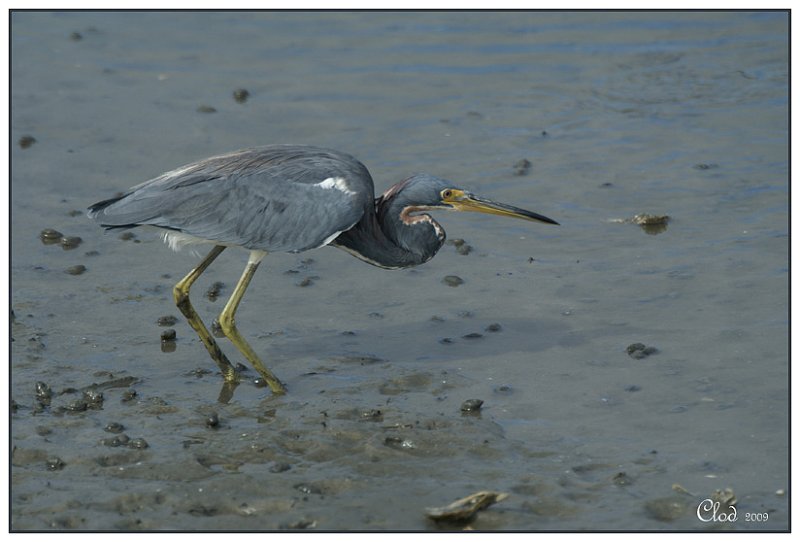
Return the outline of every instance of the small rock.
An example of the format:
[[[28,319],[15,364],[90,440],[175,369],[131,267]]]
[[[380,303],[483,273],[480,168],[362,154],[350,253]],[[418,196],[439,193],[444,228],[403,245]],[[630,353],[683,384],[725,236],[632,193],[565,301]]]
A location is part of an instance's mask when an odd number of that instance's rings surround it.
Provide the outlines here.
[[[130,448],[137,449],[145,449],[149,447],[149,444],[142,438],[137,438],[129,441],[126,445]]]
[[[87,408],[96,409],[102,408],[104,402],[104,398],[103,393],[93,389],[91,389],[83,392],[83,400],[86,402]]]
[[[484,403],[484,401],[479,399],[468,399],[461,404],[460,410],[463,412],[475,412],[479,411]]]
[[[70,237],[62,237],[60,241],[63,249],[67,250],[71,250],[78,247],[82,242],[82,238],[75,236]]]
[[[41,241],[45,244],[52,244],[59,243],[63,237],[62,233],[54,229],[50,228],[44,228],[40,233],[40,237]]]
[[[239,88],[233,91],[233,96],[234,100],[238,103],[245,103],[250,95],[249,91],[243,88]]]
[[[65,273],[72,275],[79,275],[83,274],[86,270],[85,266],[81,264],[80,264],[69,267],[65,271]]]
[[[168,330],[164,330],[161,334],[161,341],[164,342],[171,342],[176,340],[176,331],[173,329],[166,329]]]
[[[23,135],[18,141],[19,146],[23,149],[29,148],[38,141],[32,136],[28,135]]]
[[[81,399],[76,399],[71,401],[64,407],[66,411],[74,412],[78,412],[87,411],[88,406],[85,400]]]
[[[532,164],[528,159],[522,159],[514,164],[514,174],[518,176],[522,176],[526,175],[529,171]]]
[[[669,522],[681,517],[687,511],[687,506],[683,498],[677,497],[666,497],[649,500],[645,503],[644,507],[649,516],[660,521]]]
[[[210,428],[217,428],[219,425],[219,418],[217,412],[213,412],[207,416],[205,420],[205,425]]]
[[[201,105],[195,110],[198,111],[196,112],[209,114],[210,113],[215,113],[217,110],[213,107],[206,105]]]
[[[124,432],[124,427],[121,423],[115,422],[111,422],[104,427],[104,431],[111,433],[117,434],[122,432],[123,430]]]
[[[457,276],[453,275],[448,275],[443,278],[442,282],[448,286],[453,287],[457,287],[464,283],[464,280]]]
[[[65,466],[64,461],[58,457],[53,457],[47,459],[46,463],[47,469],[51,471],[55,471],[62,470]]]
[[[513,392],[513,388],[511,386],[507,385],[501,385],[494,389],[494,392],[498,394],[505,395],[509,395]]]
[[[118,447],[127,445],[130,441],[129,437],[125,434],[121,434],[114,437],[101,440],[102,445],[110,447]]]
[[[412,449],[416,448],[416,444],[412,441],[401,437],[393,436],[389,436],[384,439],[384,444],[389,447],[399,449]]]
[[[165,316],[158,317],[157,324],[162,327],[168,327],[172,326],[176,324],[178,320],[175,316],[169,315]]]
[[[216,281],[210,286],[206,292],[206,297],[212,302],[216,300],[220,295],[225,286],[223,282]]]
[[[632,478],[624,472],[619,472],[613,476],[612,480],[615,485],[620,486],[626,486],[632,484],[633,482]]]
[[[36,382],[35,387],[35,391],[36,399],[40,402],[45,402],[49,404],[50,400],[52,397],[52,391],[50,387],[46,383],[42,382]]]
[[[659,352],[657,348],[652,346],[647,346],[642,343],[634,343],[629,345],[626,349],[627,354],[635,359],[642,359],[650,355],[655,354]]]

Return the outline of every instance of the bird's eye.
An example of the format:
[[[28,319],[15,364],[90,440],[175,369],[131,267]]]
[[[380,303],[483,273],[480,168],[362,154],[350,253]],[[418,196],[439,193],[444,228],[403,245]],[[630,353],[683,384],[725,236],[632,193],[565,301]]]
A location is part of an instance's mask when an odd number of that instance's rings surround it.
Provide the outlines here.
[[[452,197],[452,190],[448,189],[442,192],[442,196],[446,199]]]

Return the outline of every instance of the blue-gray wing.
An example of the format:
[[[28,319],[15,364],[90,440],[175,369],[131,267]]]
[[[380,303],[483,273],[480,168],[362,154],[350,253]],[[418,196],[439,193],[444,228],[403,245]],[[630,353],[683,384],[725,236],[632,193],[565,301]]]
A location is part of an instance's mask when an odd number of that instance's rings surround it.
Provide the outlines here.
[[[297,252],[322,246],[357,223],[374,200],[373,182],[366,168],[353,157],[335,151],[310,147],[281,145],[248,149],[208,159],[176,169],[135,187],[121,197],[98,203],[89,208],[89,216],[102,225],[110,228],[152,225],[225,245],[237,245],[250,249]]]

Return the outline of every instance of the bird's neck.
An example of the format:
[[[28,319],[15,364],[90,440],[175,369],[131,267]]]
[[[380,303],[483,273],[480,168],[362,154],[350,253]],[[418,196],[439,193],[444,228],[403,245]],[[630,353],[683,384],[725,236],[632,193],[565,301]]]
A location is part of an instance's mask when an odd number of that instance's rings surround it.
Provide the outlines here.
[[[427,215],[410,215],[413,208],[398,201],[382,202],[379,199],[374,212],[367,212],[359,223],[349,230],[338,236],[331,244],[343,249],[367,263],[388,269],[412,267],[426,262],[434,256],[444,243],[445,237],[443,229]]]

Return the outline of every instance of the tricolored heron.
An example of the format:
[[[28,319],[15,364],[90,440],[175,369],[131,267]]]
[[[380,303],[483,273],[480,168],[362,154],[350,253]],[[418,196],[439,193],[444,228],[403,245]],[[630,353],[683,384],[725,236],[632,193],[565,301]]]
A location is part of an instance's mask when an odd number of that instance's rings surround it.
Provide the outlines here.
[[[558,223],[540,214],[481,198],[440,178],[418,174],[399,182],[375,199],[373,181],[366,167],[351,155],[332,150],[300,145],[274,145],[242,150],[188,164],[132,188],[121,196],[96,203],[89,208],[88,216],[107,229],[152,226],[162,229],[164,239],[175,251],[187,244],[205,243],[214,245],[208,255],[173,288],[174,301],[221,370],[226,382],[236,383],[237,373],[189,302],[189,288],[227,246],[239,246],[250,250],[247,266],[219,317],[220,329],[266,381],[273,393],[285,393],[285,385],[265,366],[235,326],[235,313],[259,264],[268,252],[282,251],[295,253],[328,245],[340,248],[368,263],[387,269],[405,268],[425,263],[437,253],[445,241],[445,230],[424,211],[441,209],[480,212],[552,224]]]

